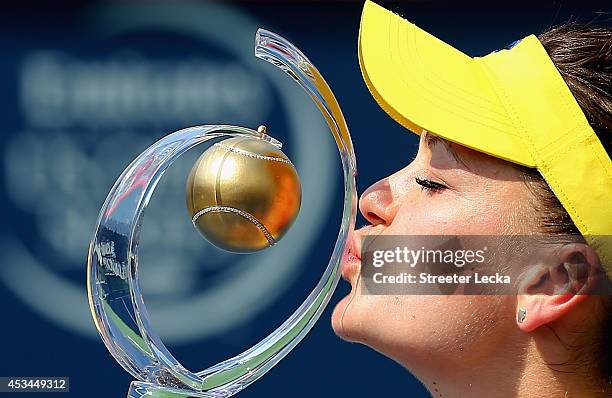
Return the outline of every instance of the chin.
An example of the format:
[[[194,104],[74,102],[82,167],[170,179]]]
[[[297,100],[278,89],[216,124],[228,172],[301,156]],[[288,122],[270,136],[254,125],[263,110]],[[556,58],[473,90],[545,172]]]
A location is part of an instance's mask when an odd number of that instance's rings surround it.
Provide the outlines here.
[[[342,316],[346,308],[347,304],[350,299],[350,295],[345,296],[335,307],[332,313],[331,320],[331,325],[334,332],[337,336],[344,340],[348,340],[348,335],[345,330],[342,320]]]
[[[352,290],[351,293],[342,299],[335,307],[332,314],[331,318],[331,322],[332,328],[337,336],[346,341],[355,341],[354,331],[350,323],[346,322],[346,314],[352,300],[353,292]]]

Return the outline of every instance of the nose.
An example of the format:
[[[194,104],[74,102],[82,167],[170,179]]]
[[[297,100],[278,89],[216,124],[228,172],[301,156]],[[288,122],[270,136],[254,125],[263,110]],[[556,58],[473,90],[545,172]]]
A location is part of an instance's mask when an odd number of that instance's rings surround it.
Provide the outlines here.
[[[384,178],[369,187],[361,196],[359,203],[359,207],[360,211],[367,221],[374,225],[389,225],[392,221],[395,214],[393,203],[393,198],[388,178]]]

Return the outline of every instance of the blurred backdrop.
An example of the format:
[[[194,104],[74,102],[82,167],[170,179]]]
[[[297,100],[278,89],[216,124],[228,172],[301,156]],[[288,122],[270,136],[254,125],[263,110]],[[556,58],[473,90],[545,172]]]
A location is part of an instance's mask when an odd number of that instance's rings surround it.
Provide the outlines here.
[[[72,397],[124,397],[132,378],[111,358],[97,334],[88,311],[85,286],[85,256],[97,212],[117,176],[134,157],[161,136],[189,125],[226,123],[253,127],[266,123],[271,135],[281,140],[301,175],[304,190],[303,209],[294,227],[280,245],[256,255],[240,256],[220,252],[202,239],[192,227],[184,203],[184,181],[194,160],[205,148],[196,149],[177,162],[162,179],[145,217],[141,254],[143,290],[155,327],[178,359],[194,372],[250,347],[286,319],[313,288],[329,258],[338,231],[342,196],[338,154],[322,117],[305,93],[279,70],[253,57],[254,33],[259,26],[280,33],[300,48],[322,72],[337,96],[349,124],[357,154],[359,191],[410,162],[416,151],[416,139],[388,118],[371,98],[360,76],[356,50],[361,2],[280,2],[113,2],[103,1],[87,3],[4,3],[0,12],[0,99],[0,137],[0,320],[0,376],[70,376]],[[428,394],[404,369],[365,347],[340,341],[330,329],[330,314],[334,304],[349,290],[342,281],[330,306],[308,337],[265,377],[239,395],[246,397],[374,396],[379,394],[424,397]],[[522,6],[516,2],[489,4],[428,1],[382,2],[422,27],[472,55],[482,55],[568,18],[609,22],[611,3],[544,1]]]

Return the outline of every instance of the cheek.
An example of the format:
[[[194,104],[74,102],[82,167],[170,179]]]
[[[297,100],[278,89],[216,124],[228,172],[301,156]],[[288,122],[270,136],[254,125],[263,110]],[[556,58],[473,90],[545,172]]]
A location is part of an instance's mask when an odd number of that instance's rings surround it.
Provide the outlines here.
[[[363,343],[416,370],[435,359],[442,361],[452,358],[465,362],[472,358],[489,354],[484,351],[500,345],[490,343],[505,338],[501,320],[503,314],[507,312],[504,297],[462,296],[407,296],[361,296],[351,303],[350,311],[346,312],[343,321],[343,338]]]
[[[407,234],[418,235],[437,234],[454,235],[468,235],[472,234],[493,235],[524,232],[524,228],[533,224],[534,215],[530,215],[527,196],[517,187],[501,187],[491,192],[479,192],[471,195],[459,196],[448,192],[432,193],[418,192],[407,195],[401,204],[393,221],[384,233],[398,235]]]

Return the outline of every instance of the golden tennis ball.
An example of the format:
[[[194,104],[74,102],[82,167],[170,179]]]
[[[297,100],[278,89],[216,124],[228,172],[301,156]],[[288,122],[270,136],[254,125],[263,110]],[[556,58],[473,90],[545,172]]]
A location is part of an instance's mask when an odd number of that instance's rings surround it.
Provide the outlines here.
[[[231,252],[246,253],[258,251],[273,245],[281,239],[297,217],[301,202],[301,186],[296,169],[286,155],[274,145],[262,139],[247,137],[234,137],[216,143],[204,152],[195,163],[188,177],[186,189],[186,197],[187,207],[194,225],[207,240],[218,247]]]

